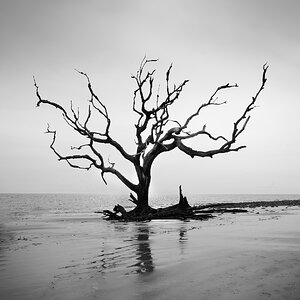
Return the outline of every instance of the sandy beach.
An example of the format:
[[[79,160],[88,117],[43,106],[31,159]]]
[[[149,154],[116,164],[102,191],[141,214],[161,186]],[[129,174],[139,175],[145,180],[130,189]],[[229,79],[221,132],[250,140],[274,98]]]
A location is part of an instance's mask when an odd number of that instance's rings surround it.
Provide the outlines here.
[[[181,221],[175,220],[134,223],[110,222],[102,221],[100,215],[89,213],[64,216],[59,215],[40,218],[27,218],[17,221],[12,221],[0,226],[0,299],[158,299],[300,299],[300,207],[280,207],[253,208],[248,214],[224,214],[207,221]]]

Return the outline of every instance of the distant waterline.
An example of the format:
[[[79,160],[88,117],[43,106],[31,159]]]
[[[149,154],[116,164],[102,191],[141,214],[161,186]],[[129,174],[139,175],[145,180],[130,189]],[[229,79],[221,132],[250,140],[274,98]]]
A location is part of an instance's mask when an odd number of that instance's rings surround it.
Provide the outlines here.
[[[23,218],[37,218],[47,215],[47,216],[87,214],[92,214],[96,211],[107,209],[111,209],[117,202],[127,208],[131,208],[131,203],[126,195],[108,195],[86,194],[7,194],[2,193],[0,196],[0,224],[8,220]],[[300,199],[300,194],[200,194],[196,195],[188,195],[188,200],[191,205],[197,205],[209,203],[226,202],[240,202],[286,200],[295,200]],[[174,204],[178,201],[178,195],[166,195],[168,196],[154,197],[150,198],[150,205],[154,207],[159,207]]]

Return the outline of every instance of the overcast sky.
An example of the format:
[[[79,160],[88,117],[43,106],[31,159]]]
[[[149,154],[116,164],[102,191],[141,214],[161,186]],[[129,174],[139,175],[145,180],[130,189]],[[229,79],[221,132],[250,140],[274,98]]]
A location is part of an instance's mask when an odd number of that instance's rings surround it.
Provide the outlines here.
[[[218,156],[212,159],[191,158],[178,151],[163,155],[154,163],[151,195],[177,193],[178,184],[182,184],[186,194],[201,193],[300,193],[299,179],[300,175],[300,99],[299,95],[300,65],[300,1],[256,0],[252,1],[234,0],[219,1],[185,0],[106,0],[85,1],[73,0],[46,1],[42,0],[0,0],[0,135],[1,139],[0,152],[1,165],[0,178],[0,192],[37,192],[128,193],[127,189],[114,177],[107,175],[108,186],[104,185],[98,172],[71,169],[65,162],[59,162],[49,148],[51,136],[43,134],[49,122],[58,132],[58,146],[61,151],[69,151],[64,142],[68,143],[71,136],[63,128],[56,111],[50,107],[37,108],[32,76],[36,77],[42,97],[68,105],[71,98],[79,107],[86,107],[88,96],[85,79],[73,70],[78,69],[88,73],[98,94],[107,105],[114,123],[112,130],[113,136],[124,144],[127,149],[134,146],[133,121],[136,117],[131,110],[132,92],[135,87],[130,75],[135,72],[145,54],[150,58],[160,58],[156,65],[158,76],[162,76],[169,64],[173,63],[173,81],[178,82],[185,79],[191,79],[175,107],[173,118],[181,120],[196,109],[218,86],[228,82],[239,84],[239,88],[223,95],[229,105],[216,108],[216,116],[208,116],[207,120],[199,118],[199,127],[205,124],[219,135],[232,126],[231,116],[238,116],[259,88],[263,63],[269,63],[268,81],[246,130],[238,143],[248,147],[240,151]],[[119,166],[132,178],[132,170],[119,162]],[[201,150],[206,145],[198,145]]]

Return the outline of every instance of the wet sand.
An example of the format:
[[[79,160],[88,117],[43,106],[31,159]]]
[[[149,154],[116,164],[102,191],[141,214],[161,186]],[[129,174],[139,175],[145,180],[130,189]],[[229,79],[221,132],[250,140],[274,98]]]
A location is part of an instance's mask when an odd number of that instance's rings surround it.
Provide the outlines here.
[[[52,216],[40,218],[25,218],[21,220],[9,222],[0,227],[0,299],[7,299],[235,299],[300,299],[300,207],[257,207],[246,214],[224,214],[207,221],[191,221],[187,222],[174,220],[137,223],[104,222],[99,215],[92,214]]]

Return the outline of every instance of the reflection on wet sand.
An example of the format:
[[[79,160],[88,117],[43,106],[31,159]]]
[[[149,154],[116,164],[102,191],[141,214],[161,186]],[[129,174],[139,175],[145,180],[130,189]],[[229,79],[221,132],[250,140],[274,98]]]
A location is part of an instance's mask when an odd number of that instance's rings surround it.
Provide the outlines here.
[[[137,268],[136,272],[139,273],[146,273],[153,272],[154,268],[154,266],[149,239],[149,232],[150,232],[148,223],[144,223],[143,226],[139,225],[135,228],[137,228],[137,232],[135,236],[135,241],[137,241],[136,246],[137,246],[136,253],[137,254],[136,259],[138,261],[134,266],[138,267]]]
[[[107,296],[107,299],[115,299],[127,287],[127,283],[132,285],[126,292],[137,297],[132,299],[144,298],[143,294],[153,294],[152,285],[158,284],[163,270],[168,266],[178,263],[179,256],[184,257],[188,254],[187,237],[190,227],[190,223],[171,220],[166,222],[108,223],[101,224],[90,222],[81,223],[77,222],[68,223],[65,227],[55,226],[41,227],[32,231],[26,230],[15,232],[7,232],[0,227],[0,271],[2,270],[0,286],[0,291],[10,298],[21,299],[29,299],[32,294],[37,299],[41,292],[49,294],[48,300],[57,293],[71,293],[76,299],[80,298],[72,292],[77,290],[78,295],[89,293],[92,285],[94,294],[100,293]],[[7,254],[6,249],[13,241],[16,246],[10,254],[15,264],[9,267],[11,271],[6,270]],[[13,278],[17,276],[20,278],[17,287],[12,288],[14,283]],[[43,278],[43,270],[47,270],[50,276]],[[29,290],[32,285],[36,285],[40,288],[33,291]],[[25,253],[23,247],[25,246],[29,249]],[[45,252],[51,259],[45,259]],[[98,233],[98,228],[101,228],[101,234]],[[145,289],[141,291],[141,284]],[[31,233],[31,238],[27,238]],[[56,243],[61,240],[61,244]]]
[[[87,265],[87,270],[95,270],[105,276],[115,272],[120,272],[125,275],[136,274],[143,274],[155,271],[149,237],[150,233],[150,228],[148,223],[122,224],[114,224],[114,230],[115,238],[119,239],[123,244],[115,246],[110,248],[109,243],[103,243],[99,254],[91,258]],[[63,267],[66,269],[76,267],[76,268],[81,264],[73,264]],[[114,240],[111,236],[109,240]]]
[[[180,254],[183,255],[184,255],[184,251],[186,246],[187,240],[188,242],[187,231],[187,227],[185,222],[183,222],[180,224],[179,233],[179,242]]]

